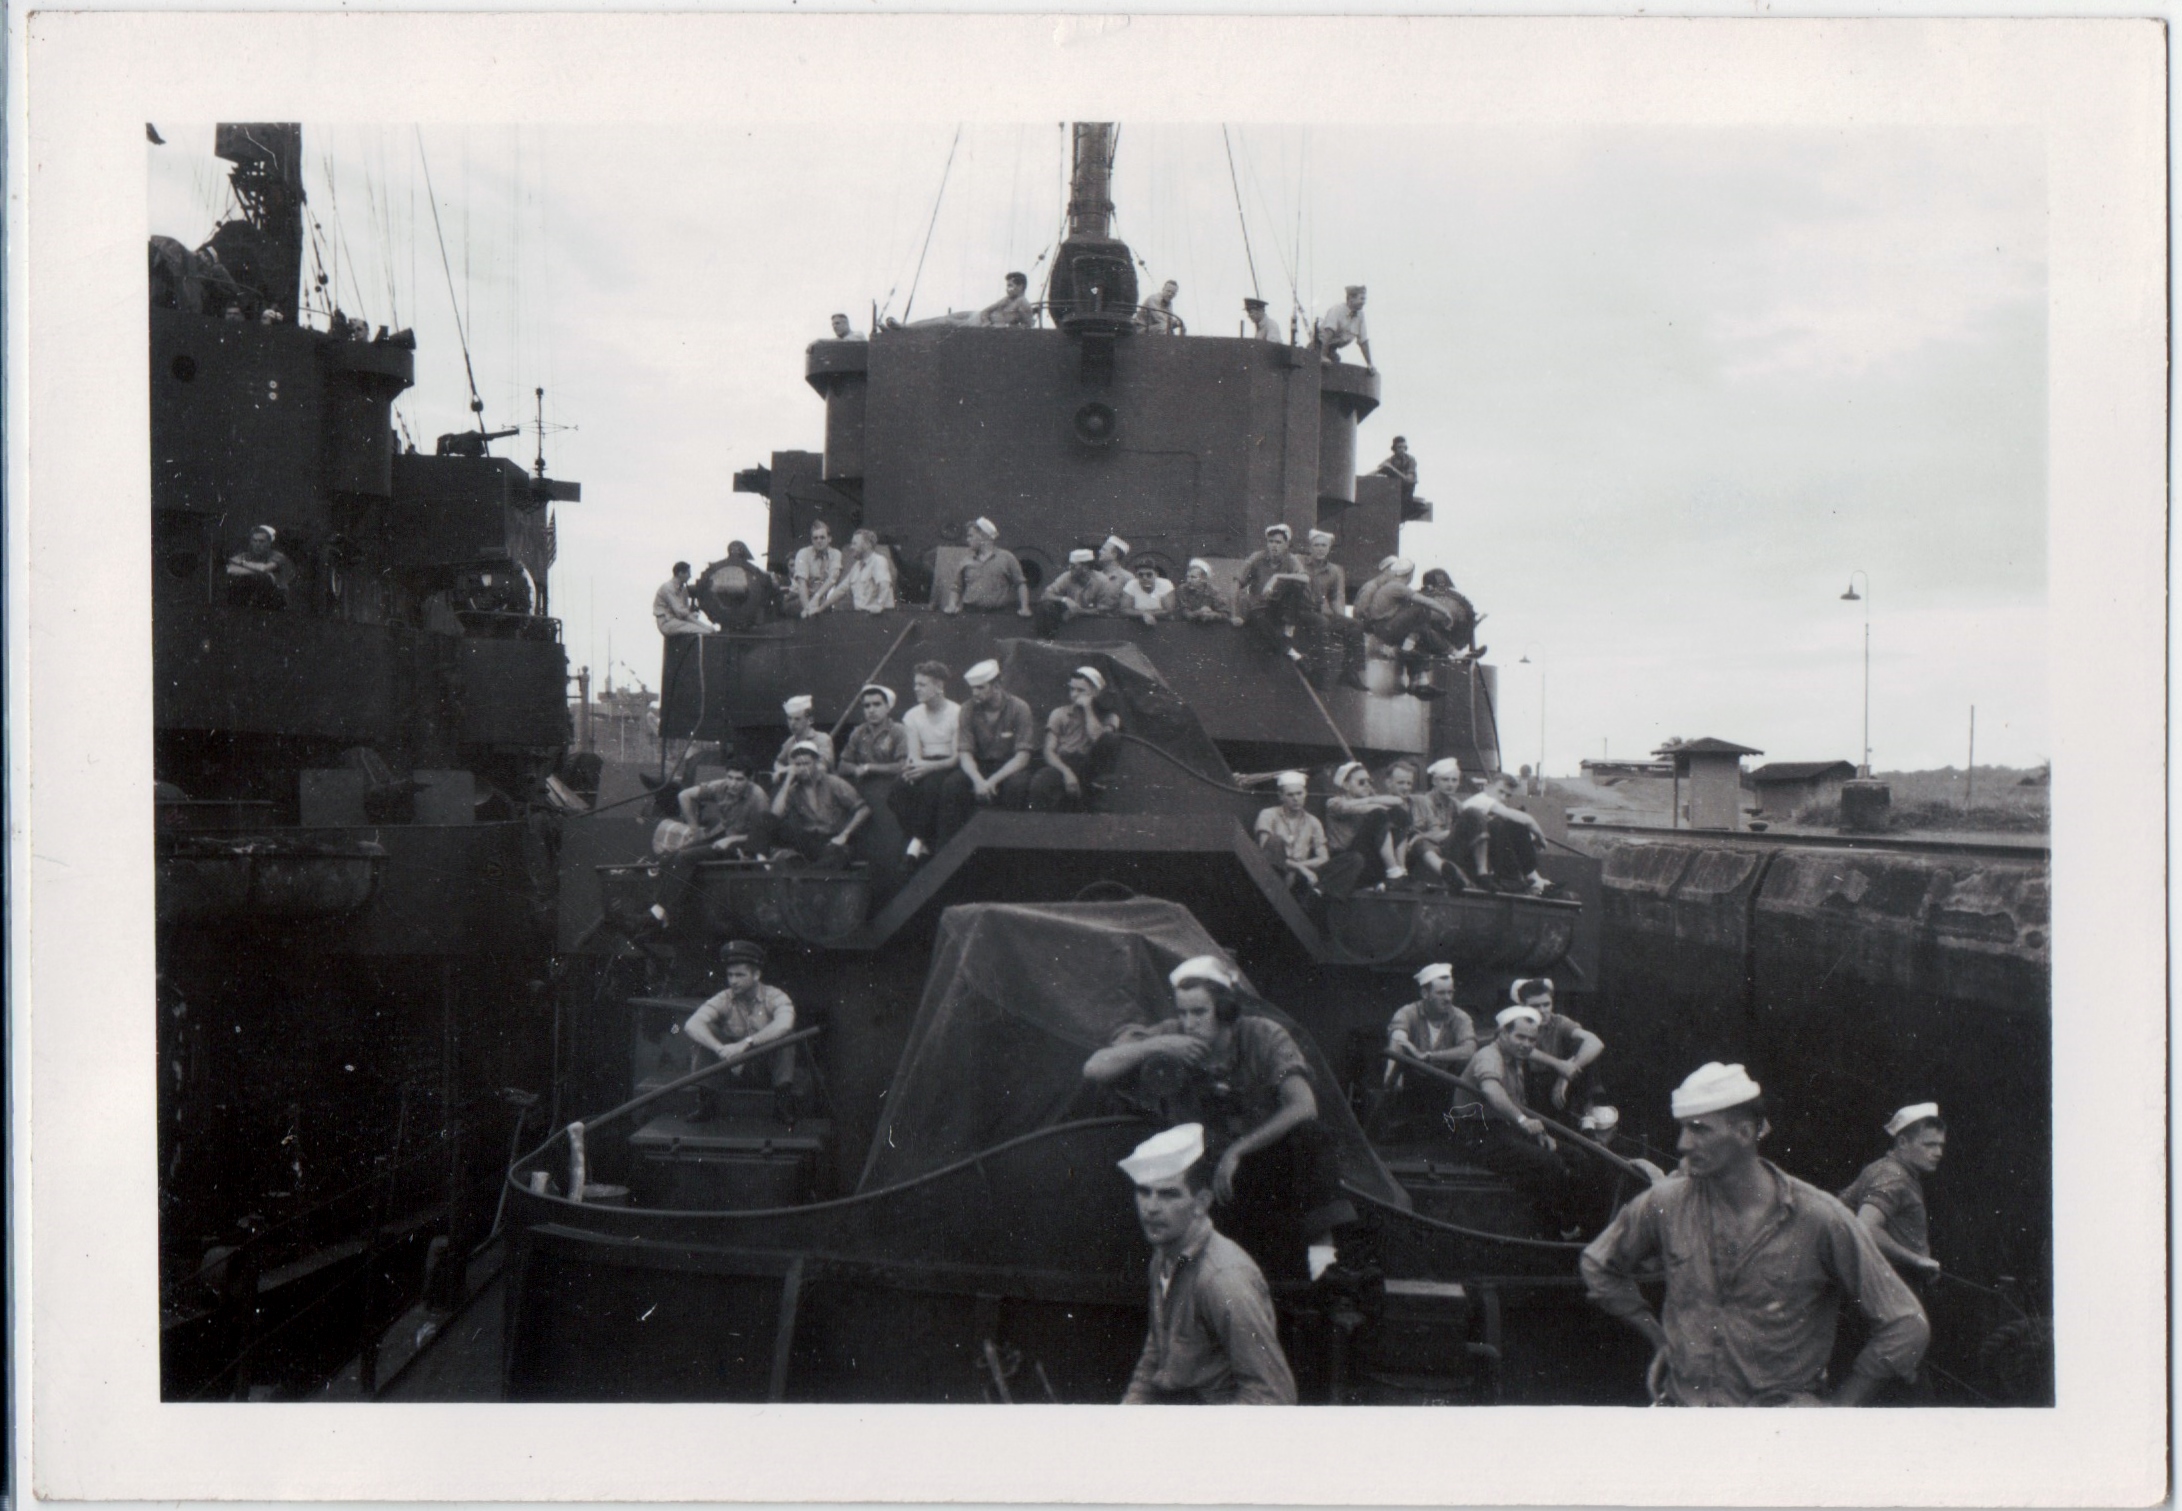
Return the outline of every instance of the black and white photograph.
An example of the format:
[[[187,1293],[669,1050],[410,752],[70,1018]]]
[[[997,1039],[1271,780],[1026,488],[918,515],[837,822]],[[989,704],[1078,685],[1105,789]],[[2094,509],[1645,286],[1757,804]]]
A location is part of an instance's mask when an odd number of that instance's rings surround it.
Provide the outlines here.
[[[289,85],[214,73],[166,90],[116,15],[49,37],[53,73],[78,78],[103,55],[132,81],[66,118],[120,209],[98,223],[98,297],[125,372],[69,354],[77,386],[47,400],[39,354],[70,342],[41,289],[10,403],[28,407],[29,739],[46,741],[33,881],[96,962],[100,906],[128,917],[92,1021],[40,1037],[14,1062],[32,1086],[40,1215],[112,1235],[98,1262],[126,1275],[130,1411],[287,1442],[320,1478],[89,1460],[80,1372],[36,1301],[65,1251],[39,1253],[25,1328],[39,1349],[16,1378],[76,1425],[48,1495],[1747,1501],[1812,1498],[1812,1480],[1688,1480],[1665,1451],[1618,1483],[1604,1462],[1515,1466],[1464,1490],[1397,1453],[1345,1485],[1338,1446],[1487,1434],[1471,1407],[1591,1408],[1602,1442],[1882,1443],[1831,1498],[2131,1502],[2162,1484],[2164,1050],[2164,44],[2156,28],[1799,23],[1644,37],[1349,19],[497,17],[536,50],[467,102],[458,72],[358,75],[497,18],[287,17],[265,43]],[[655,1460],[675,1434],[886,1423],[858,1468],[779,1454],[732,1483],[653,1463],[631,1479],[440,1476],[472,1427],[510,1444],[563,1434],[545,1407],[627,1409],[600,1447]],[[1054,1478],[1161,1415],[1113,1408],[1189,1405],[1328,1408],[1196,1417],[1263,1461],[1183,1483],[1113,1464]],[[2025,1455],[2070,1440],[2077,1411],[2105,1402],[2102,1468],[1949,1481],[1911,1468],[1934,1422]],[[922,1437],[935,1447],[1000,1434],[1023,1479],[872,1478]],[[1397,81],[1376,109],[1159,81],[1274,65],[1304,94],[1377,67]],[[110,1111],[94,1204],[41,1162],[72,1122]],[[2011,94],[2041,55],[2110,87]],[[1828,1418],[1695,1417],[1670,1408],[1857,1408]],[[218,46],[238,19],[164,17],[169,36]],[[95,472],[110,493],[90,521],[58,518]],[[76,835],[70,793],[129,813]],[[111,392],[99,449],[69,428]]]

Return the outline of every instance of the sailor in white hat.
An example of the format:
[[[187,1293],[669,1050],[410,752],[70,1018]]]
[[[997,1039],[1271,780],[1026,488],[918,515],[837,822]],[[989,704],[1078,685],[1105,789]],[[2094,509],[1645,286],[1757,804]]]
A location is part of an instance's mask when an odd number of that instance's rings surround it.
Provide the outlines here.
[[[1322,877],[1322,883],[1336,899],[1362,888],[1377,886],[1406,875],[1394,840],[1397,824],[1407,819],[1409,799],[1402,795],[1376,792],[1371,774],[1361,761],[1350,760],[1337,767],[1333,776],[1334,792],[1327,798],[1325,822],[1328,844],[1334,858]]]
[[[1098,702],[1107,685],[1105,675],[1094,665],[1077,666],[1068,678],[1068,700],[1050,712],[1046,722],[1041,761],[1031,778],[1027,799],[1030,810],[1047,812],[1088,807],[1091,792],[1118,760],[1121,745],[1119,713],[1102,710]]]
[[[1411,832],[1401,854],[1413,877],[1453,892],[1467,891],[1473,882],[1465,870],[1465,845],[1460,841],[1462,771],[1458,761],[1452,756],[1437,759],[1425,768],[1428,789],[1411,800]]]
[[[972,694],[960,709],[958,769],[945,778],[938,840],[945,844],[980,807],[993,806],[1017,811],[1027,807],[1031,764],[1039,748],[1029,704],[1000,683],[1001,668],[997,660],[987,659],[974,664],[963,674]]]
[[[1308,781],[1303,771],[1285,771],[1276,776],[1277,805],[1260,810],[1255,819],[1254,833],[1264,855],[1300,900],[1317,895],[1320,872],[1330,858],[1326,832],[1319,818],[1306,809]]]
[[[1592,1301],[1640,1332],[1656,1349],[1646,1380],[1654,1400],[1678,1405],[1861,1404],[1888,1380],[1912,1378],[1930,1337],[1925,1314],[1866,1229],[1841,1203],[1760,1157],[1757,1146],[1768,1130],[1763,1092],[1742,1065],[1711,1062],[1694,1071],[1672,1095],[1682,1168],[1633,1198],[1583,1253],[1579,1266]],[[1826,1378],[1842,1299],[1852,1299],[1870,1325],[1868,1339],[1847,1377],[1826,1395]],[[1654,1315],[1639,1288],[1638,1273],[1663,1267],[1666,1289],[1662,1311]]]
[[[877,779],[901,776],[909,756],[908,734],[902,725],[892,717],[898,697],[890,687],[870,682],[857,691],[858,720],[842,749],[837,769],[841,775],[861,783]]]
[[[269,524],[258,524],[249,531],[245,547],[228,557],[225,568],[229,603],[234,606],[273,610],[285,609],[298,574],[291,559],[277,547],[278,532]]]
[[[1587,1073],[1604,1052],[1604,1040],[1576,1020],[1556,1010],[1554,982],[1549,977],[1519,978],[1510,985],[1510,1001],[1534,1007],[1541,1019],[1539,1038],[1527,1064],[1533,1095],[1542,1093],[1555,1109],[1583,1108],[1597,1087]]]
[[[1032,617],[1029,583],[1015,554],[997,547],[998,528],[990,519],[980,516],[965,527],[965,543],[969,552],[952,574],[941,601],[942,613],[1003,612],[1013,605],[1020,617]]]
[[[1367,690],[1362,674],[1367,662],[1366,632],[1362,623],[1349,615],[1347,582],[1344,569],[1329,558],[1336,537],[1330,531],[1314,528],[1307,535],[1307,551],[1302,564],[1310,580],[1310,608],[1317,614],[1325,630],[1341,642],[1345,662],[1338,679],[1343,686]]]
[[[793,741],[788,752],[790,767],[780,780],[770,806],[777,846],[771,858],[782,861],[797,855],[819,867],[839,867],[848,864],[854,837],[870,818],[871,809],[856,786],[822,768],[823,749],[814,738]]]
[[[1149,1271],[1151,1321],[1142,1355],[1123,1396],[1123,1404],[1296,1404],[1294,1378],[1278,1341],[1277,1319],[1264,1276],[1248,1252],[1217,1231],[1209,1214],[1214,1198],[1203,1125],[1191,1121],[1144,1140],[1119,1166],[1134,1185],[1137,1216],[1153,1251]]]
[[[831,772],[835,763],[835,752],[830,734],[815,727],[814,719],[814,700],[810,694],[798,694],[785,699],[781,707],[788,723],[788,734],[777,754],[772,770],[776,790],[790,769],[794,747],[800,743],[809,742],[818,748],[820,769]]]
[[[1299,629],[1316,630],[1321,618],[1310,608],[1311,576],[1291,547],[1293,533],[1288,525],[1277,521],[1265,527],[1263,547],[1245,560],[1239,572],[1234,609],[1262,645],[1295,661],[1303,661],[1303,652],[1295,643]]]
[[[1469,1057],[1449,1111],[1450,1126],[1465,1140],[1474,1157],[1513,1181],[1530,1195],[1546,1228],[1561,1238],[1581,1233],[1584,1214],[1579,1209],[1569,1158],[1530,1109],[1523,1067],[1535,1047],[1541,1019],[1535,1008],[1511,1004],[1496,1014],[1496,1035]]]
[[[1171,1113],[1196,1112],[1222,1149],[1213,1169],[1213,1192],[1274,1248],[1256,1247],[1260,1255],[1291,1253],[1319,1271],[1334,1260],[1332,1230],[1357,1221],[1356,1209],[1342,1192],[1333,1138],[1320,1119],[1308,1062],[1288,1031],[1268,1015],[1244,1015],[1239,978],[1228,961],[1204,954],[1181,962],[1170,973],[1173,1013],[1151,1024],[1127,1024],[1083,1065],[1085,1078],[1101,1086],[1133,1086],[1136,1100],[1157,1102]]]
[[[1937,1102],[1912,1103],[1897,1110],[1884,1126],[1893,1143],[1887,1153],[1863,1169],[1856,1181],[1840,1193],[1841,1202],[1870,1230],[1880,1249],[1898,1268],[1914,1278],[1929,1280],[1940,1274],[1941,1265],[1931,1254],[1923,1180],[1937,1171],[1945,1153],[1946,1129]]]
[[[1120,588],[1097,566],[1097,553],[1089,548],[1076,548],[1069,553],[1067,570],[1054,578],[1040,596],[1034,613],[1039,636],[1050,638],[1064,624],[1083,616],[1101,616],[1115,613],[1120,604]]]
[[[1132,548],[1127,540],[1115,534],[1109,534],[1097,549],[1097,568],[1114,586],[1116,592],[1120,593],[1134,578],[1126,563]]]
[[[1176,592],[1176,609],[1181,618],[1192,624],[1210,624],[1226,622],[1239,627],[1244,621],[1235,612],[1214,580],[1212,564],[1206,558],[1192,557],[1186,565],[1185,579]]]
[[[1455,1002],[1454,970],[1448,962],[1423,965],[1414,975],[1420,997],[1397,1009],[1388,1026],[1387,1054],[1426,1062],[1453,1076],[1478,1050],[1475,1022]],[[1374,1119],[1375,1136],[1398,1140],[1403,1130],[1419,1127],[1429,1130],[1451,1099],[1444,1081],[1419,1073],[1405,1073],[1402,1065],[1391,1057],[1386,1063],[1387,1098]]]

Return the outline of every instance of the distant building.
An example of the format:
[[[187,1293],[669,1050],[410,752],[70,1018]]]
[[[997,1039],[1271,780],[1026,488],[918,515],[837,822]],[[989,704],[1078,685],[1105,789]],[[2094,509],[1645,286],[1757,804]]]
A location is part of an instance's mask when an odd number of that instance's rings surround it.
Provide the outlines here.
[[[1642,778],[1670,779],[1674,774],[1674,764],[1670,761],[1585,760],[1579,762],[1583,777],[1599,785],[1611,785],[1622,780]]]
[[[1826,762],[1771,762],[1750,772],[1748,780],[1754,792],[1759,812],[1769,818],[1790,818],[1806,806],[1838,803],[1843,783],[1855,777],[1856,767],[1845,759]]]
[[[1677,789],[1675,794],[1677,822],[1694,829],[1739,830],[1742,826],[1743,777],[1741,767],[1742,757],[1763,754],[1760,750],[1709,737],[1672,743],[1655,750],[1654,754],[1671,760]]]

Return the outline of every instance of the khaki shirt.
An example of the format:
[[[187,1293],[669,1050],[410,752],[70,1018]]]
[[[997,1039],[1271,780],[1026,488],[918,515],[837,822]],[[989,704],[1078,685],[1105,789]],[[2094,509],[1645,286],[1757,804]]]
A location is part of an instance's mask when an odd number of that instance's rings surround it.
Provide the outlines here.
[[[1145,1346],[1125,1392],[1122,1404],[1151,1404],[1178,1400],[1188,1403],[1294,1405],[1298,1401],[1294,1379],[1278,1340],[1277,1320],[1266,1281],[1251,1255],[1206,1222],[1167,1275],[1156,1251],[1150,1262],[1151,1319]]]
[[[1866,1167],[1852,1185],[1840,1193],[1840,1200],[1854,1214],[1868,1203],[1881,1211],[1887,1233],[1907,1250],[1922,1257],[1930,1258],[1927,1210],[1920,1177],[1889,1153]]]
[[[1693,1406],[1775,1404],[1822,1390],[1842,1300],[1853,1302],[1872,1326],[1852,1373],[1871,1378],[1912,1377],[1929,1341],[1929,1325],[1917,1300],[1879,1251],[1871,1235],[1839,1200],[1761,1161],[1774,1186],[1775,1202],[1742,1252],[1723,1252],[1713,1239],[1726,1219],[1709,1185],[1677,1174],[1633,1198],[1581,1255],[1580,1267],[1590,1299],[1610,1315],[1626,1319],[1649,1313],[1636,1279],[1639,1269],[1655,1262],[1664,1271],[1665,1297],[1659,1320],[1668,1338],[1667,1396],[1676,1403]]]

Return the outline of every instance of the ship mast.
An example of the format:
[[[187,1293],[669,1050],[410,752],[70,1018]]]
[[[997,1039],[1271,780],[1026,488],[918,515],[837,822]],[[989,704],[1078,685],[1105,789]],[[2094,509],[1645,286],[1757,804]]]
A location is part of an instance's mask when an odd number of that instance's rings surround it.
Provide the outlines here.
[[[1110,240],[1113,205],[1109,194],[1116,133],[1112,123],[1074,123],[1073,128],[1073,158],[1067,235],[1069,240]]]

